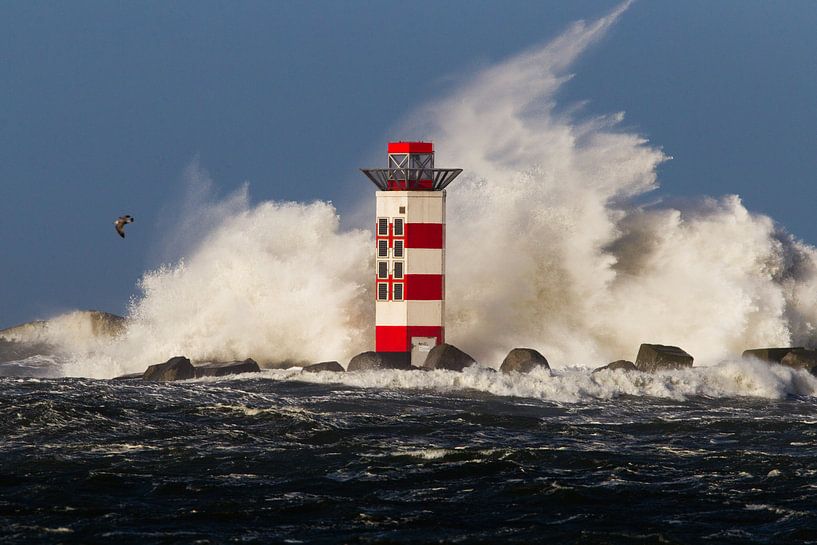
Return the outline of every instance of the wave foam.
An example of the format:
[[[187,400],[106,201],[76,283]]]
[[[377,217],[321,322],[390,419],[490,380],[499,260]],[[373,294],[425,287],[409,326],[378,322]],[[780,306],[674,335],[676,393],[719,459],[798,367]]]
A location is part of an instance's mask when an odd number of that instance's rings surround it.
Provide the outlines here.
[[[462,372],[442,371],[369,371],[341,373],[302,373],[296,370],[269,371],[263,377],[273,380],[293,380],[315,383],[331,384],[336,383],[363,388],[389,388],[438,391],[446,393],[473,390],[500,396],[528,398],[561,403],[573,403],[597,400],[608,400],[626,396],[667,398],[680,401],[695,397],[728,398],[744,396],[771,399],[783,399],[790,396],[817,396],[817,378],[805,371],[748,360],[726,362],[710,367],[699,367],[653,374],[622,370],[592,373],[586,368],[568,368],[549,373],[540,369],[528,375],[499,373],[485,368],[471,367]]]

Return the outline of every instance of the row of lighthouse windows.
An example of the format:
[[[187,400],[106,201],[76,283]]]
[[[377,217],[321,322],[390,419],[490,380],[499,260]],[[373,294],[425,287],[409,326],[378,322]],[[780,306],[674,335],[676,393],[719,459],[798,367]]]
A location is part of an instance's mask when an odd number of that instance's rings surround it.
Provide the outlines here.
[[[404,236],[404,218],[394,218],[393,225],[393,236]],[[388,218],[378,218],[378,236],[389,236],[389,228],[388,230],[389,223]]]
[[[389,283],[378,283],[377,301],[389,301]],[[392,294],[391,300],[396,301],[403,301],[403,290],[404,286],[403,283],[392,283]]]
[[[392,249],[392,258],[404,258],[404,241],[400,240],[394,240]],[[378,240],[377,257],[380,258],[385,258],[389,257],[389,249],[388,240]]]

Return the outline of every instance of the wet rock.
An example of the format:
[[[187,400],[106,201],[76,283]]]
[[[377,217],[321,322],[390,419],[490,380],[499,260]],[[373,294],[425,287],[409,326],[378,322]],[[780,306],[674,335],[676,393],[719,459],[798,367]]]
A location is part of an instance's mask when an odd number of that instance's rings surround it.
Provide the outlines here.
[[[525,348],[513,348],[504,359],[500,367],[500,371],[504,373],[518,372],[519,373],[529,373],[538,367],[543,367],[550,370],[549,365],[545,357],[539,352],[533,349]]]
[[[802,348],[794,348],[787,353],[780,361],[782,365],[797,369],[803,369],[817,376],[817,350],[814,350]]]
[[[143,375],[143,380],[154,381],[169,381],[191,379],[196,377],[196,371],[189,359],[183,356],[178,356],[170,359],[166,362],[149,366]]]
[[[665,370],[672,370],[692,367],[693,363],[693,357],[679,347],[654,344],[641,344],[636,360],[635,365],[639,371],[648,372],[653,372]]]
[[[258,364],[255,360],[249,358],[243,361],[221,362],[212,362],[199,364],[194,367],[196,378],[207,377],[218,377],[236,374],[255,372],[260,372],[260,368]]]
[[[367,351],[354,356],[350,361],[347,367],[347,372],[356,371],[386,369],[397,369],[408,370],[411,366],[409,352],[381,352]]]
[[[745,350],[742,355],[743,358],[755,358],[767,362],[781,363],[783,359],[789,352],[797,350],[804,350],[804,347],[779,347],[777,348],[764,348]]]
[[[144,377],[144,373],[129,373],[131,374],[127,374],[115,377],[110,380],[140,380]]]
[[[443,343],[434,347],[429,353],[424,363],[424,367],[431,370],[438,369],[442,370],[461,371],[465,368],[477,363],[471,356],[451,344]]]
[[[345,372],[344,368],[336,361],[327,361],[313,364],[303,367],[302,371],[305,372],[314,373],[326,371],[333,372]]]
[[[615,371],[613,370],[633,371],[637,370],[636,365],[632,362],[628,360],[617,360],[604,366],[597,368],[592,372],[595,373],[605,370]]]

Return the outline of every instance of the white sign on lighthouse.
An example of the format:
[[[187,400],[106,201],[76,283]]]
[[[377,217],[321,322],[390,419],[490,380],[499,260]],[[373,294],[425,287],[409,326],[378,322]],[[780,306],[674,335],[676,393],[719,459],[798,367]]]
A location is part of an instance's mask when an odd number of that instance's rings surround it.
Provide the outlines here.
[[[390,142],[388,146],[388,169],[360,169],[379,189],[376,194],[376,263],[375,268],[376,352],[411,354],[412,364],[421,365],[428,351],[444,341],[445,263],[445,188],[461,173],[462,169],[435,169],[433,144],[425,142]]]

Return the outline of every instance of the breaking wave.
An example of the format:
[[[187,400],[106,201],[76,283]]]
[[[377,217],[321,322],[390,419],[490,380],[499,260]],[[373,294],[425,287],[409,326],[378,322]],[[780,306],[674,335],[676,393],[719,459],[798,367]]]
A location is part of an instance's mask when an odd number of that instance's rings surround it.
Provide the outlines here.
[[[713,366],[670,371],[653,374],[634,371],[605,371],[590,373],[586,368],[574,367],[560,369],[550,373],[546,370],[539,369],[527,375],[506,374],[479,367],[466,368],[463,372],[443,371],[428,372],[384,370],[346,373],[302,373],[295,369],[269,371],[263,377],[273,380],[291,380],[327,384],[339,383],[360,388],[393,388],[448,393],[482,392],[494,395],[534,399],[559,403],[572,403],[614,399],[624,396],[651,397],[681,401],[693,398],[720,398],[751,397],[769,399],[784,399],[791,396],[814,396],[817,392],[817,378],[806,371],[749,360],[723,361]],[[208,382],[226,379],[201,379]],[[251,375],[247,375],[248,379],[256,379]]]
[[[657,169],[667,156],[639,135],[621,129],[622,113],[588,119],[557,106],[556,95],[569,79],[569,69],[579,55],[603,35],[627,7],[623,5],[599,21],[576,23],[555,40],[481,71],[448,96],[412,113],[399,137],[434,140],[441,165],[464,168],[465,172],[449,189],[447,239],[447,338],[486,365],[496,365],[514,345],[540,349],[555,367],[595,365],[619,358],[633,359],[640,342],[679,345],[695,356],[697,363],[710,365],[750,347],[814,343],[817,314],[817,255],[815,248],[790,236],[766,216],[748,212],[737,195],[701,199],[690,205],[643,204],[644,196],[658,188]],[[202,200],[179,221],[186,226],[192,217],[206,217],[211,229],[199,232],[175,263],[146,273],[139,284],[141,294],[131,302],[127,330],[100,350],[78,354],[64,368],[65,374],[109,378],[182,353],[195,360],[253,358],[268,366],[329,359],[343,360],[372,346],[372,237],[369,229],[343,230],[331,203],[265,202],[252,206],[245,188],[223,200]],[[194,182],[207,177],[195,164],[186,175]]]

